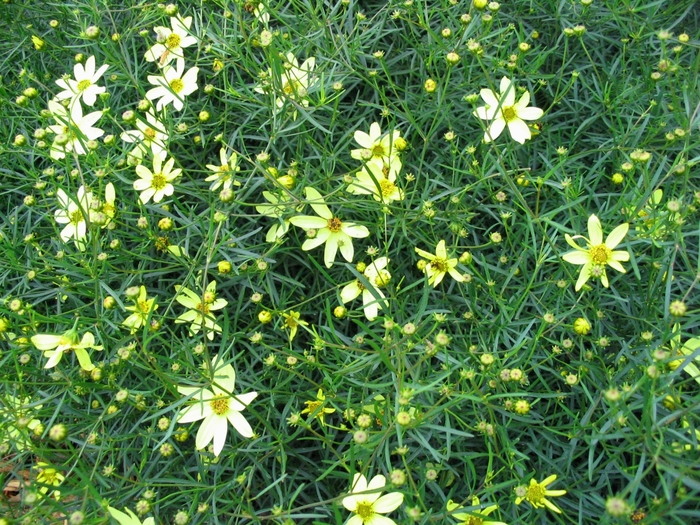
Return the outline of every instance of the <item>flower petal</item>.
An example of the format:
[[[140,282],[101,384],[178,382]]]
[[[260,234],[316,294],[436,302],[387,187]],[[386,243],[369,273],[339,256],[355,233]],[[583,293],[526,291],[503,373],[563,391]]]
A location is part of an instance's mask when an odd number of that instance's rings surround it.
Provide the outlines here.
[[[605,241],[605,245],[611,250],[615,248],[623,239],[626,235],[629,229],[629,224],[625,223],[615,228],[607,237]]]
[[[399,507],[402,503],[404,498],[404,494],[397,492],[393,492],[384,495],[375,501],[373,508],[377,513],[386,514],[393,511]]]
[[[227,419],[240,435],[246,438],[250,438],[253,437],[253,432],[252,428],[248,422],[245,418],[240,412],[236,411],[230,411],[227,415]]]
[[[589,217],[588,222],[588,230],[590,242],[591,246],[597,246],[603,243],[603,238],[602,227],[600,221],[597,216],[593,214]]]
[[[507,123],[508,129],[512,138],[518,143],[523,144],[531,138],[531,133],[529,128],[522,119],[517,118]]]

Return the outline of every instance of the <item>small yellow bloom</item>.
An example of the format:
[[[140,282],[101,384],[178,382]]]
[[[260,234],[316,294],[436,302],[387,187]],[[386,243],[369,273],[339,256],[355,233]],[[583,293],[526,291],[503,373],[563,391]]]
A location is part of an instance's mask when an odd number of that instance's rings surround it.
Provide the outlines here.
[[[299,325],[308,326],[309,323],[300,319],[300,312],[291,310],[287,313],[285,312],[281,314],[284,319],[284,323],[283,328],[290,330],[289,337],[290,341],[292,341],[296,335]]]
[[[588,220],[588,227],[589,239],[579,235],[572,237],[567,234],[565,235],[566,241],[574,250],[566,253],[561,257],[568,262],[583,266],[575,286],[576,291],[580,290],[590,277],[600,278],[604,287],[609,287],[609,282],[606,273],[606,264],[624,274],[626,269],[619,263],[630,259],[630,254],[626,251],[612,251],[625,236],[629,228],[627,223],[618,226],[608,235],[604,243],[601,222],[596,215],[591,215]],[[573,241],[578,238],[583,238],[588,244],[588,248],[582,248]]]
[[[522,501],[527,500],[534,508],[546,507],[556,513],[561,513],[561,509],[545,498],[549,496],[561,496],[566,494],[566,490],[548,490],[546,487],[557,479],[557,475],[551,475],[541,482],[537,482],[534,478],[530,480],[529,486],[525,487],[517,487],[524,490],[524,494],[516,497],[515,503],[519,505]]]
[[[442,239],[437,245],[435,255],[415,247],[415,251],[429,263],[425,266],[425,271],[429,279],[428,283],[434,287],[438,285],[448,272],[457,282],[464,282],[464,278],[456,268],[458,262],[457,258],[447,259],[446,243]]]
[[[43,485],[39,488],[38,495],[40,497],[46,496],[49,492],[51,487],[59,487],[66,477],[60,473],[57,469],[49,467],[48,463],[40,462],[33,468],[39,469],[36,480],[38,484]],[[52,490],[51,495],[54,499],[59,500],[60,498],[60,490]]]
[[[31,38],[34,46],[36,50],[41,50],[43,49],[45,45],[45,41],[39,37],[34,35]]]
[[[476,510],[468,510],[449,499],[446,506],[448,512],[452,512],[451,517],[452,517],[458,520],[460,525],[507,525],[506,523],[498,521],[493,521],[487,518],[491,513],[498,509],[498,505],[492,505],[482,509]],[[476,496],[472,498],[472,507],[477,507],[481,504],[479,498]],[[453,513],[453,511],[459,511]]]
[[[147,323],[149,316],[159,307],[156,303],[156,298],[148,298],[145,286],[141,285],[139,289],[139,295],[134,299],[135,305],[125,307],[126,311],[134,312],[122,322],[122,325],[130,329],[130,333],[133,334],[139,329]]]
[[[326,414],[334,413],[336,409],[323,406],[326,398],[321,388],[319,389],[315,400],[309,401],[305,401],[306,408],[301,411],[301,414],[310,414],[308,416],[318,418],[323,426],[325,423],[324,418]]]

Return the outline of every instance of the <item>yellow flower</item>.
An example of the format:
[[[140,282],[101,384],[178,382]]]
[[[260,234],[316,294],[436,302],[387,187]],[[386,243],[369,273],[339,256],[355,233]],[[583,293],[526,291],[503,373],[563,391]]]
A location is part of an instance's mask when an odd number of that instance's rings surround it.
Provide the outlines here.
[[[41,498],[49,493],[50,487],[58,487],[66,479],[56,468],[50,468],[48,464],[40,461],[34,468],[39,469],[36,480],[38,484],[44,485],[39,488],[38,496]],[[53,490],[50,495],[56,500],[60,499],[60,490]]]
[[[630,256],[627,251],[612,251],[625,236],[629,228],[627,223],[618,226],[608,235],[604,243],[602,229],[600,221],[595,215],[591,215],[588,220],[588,239],[580,235],[572,237],[566,234],[566,242],[576,250],[567,253],[562,256],[564,260],[573,264],[583,265],[578,279],[575,286],[576,291],[580,290],[590,277],[600,278],[604,287],[609,287],[609,282],[606,273],[606,264],[622,273],[627,272],[620,262],[629,260]],[[578,238],[584,238],[589,246],[583,249],[573,241]]]
[[[135,169],[136,173],[140,178],[133,182],[133,186],[135,190],[141,192],[139,199],[140,204],[147,204],[152,197],[154,203],[158,203],[166,196],[171,196],[174,192],[174,188],[171,182],[181,175],[182,169],[178,168],[174,169],[175,158],[171,158],[164,163],[165,158],[155,154],[153,161],[153,171],[143,165],[138,165]]]
[[[309,186],[305,190],[307,198],[312,208],[319,216],[300,216],[292,217],[289,221],[294,225],[308,230],[312,229],[317,230],[316,236],[308,239],[302,244],[302,250],[307,251],[317,247],[325,243],[324,260],[326,267],[330,268],[333,264],[338,250],[346,261],[351,262],[355,253],[351,238],[363,238],[368,237],[370,232],[366,227],[350,222],[342,221],[330,211],[323,198],[317,190]]]
[[[191,322],[189,330],[191,334],[195,335],[204,327],[208,339],[213,340],[215,332],[221,332],[221,328],[216,322],[216,318],[211,312],[222,309],[228,304],[226,300],[221,298],[216,298],[216,281],[210,281],[201,297],[191,290],[183,286],[177,285],[175,287],[177,294],[176,301],[187,308],[187,311],[176,318],[175,323],[180,323]]]
[[[456,281],[461,282],[465,280],[456,268],[458,262],[457,258],[447,259],[446,245],[445,240],[440,240],[436,248],[436,253],[432,254],[416,247],[415,250],[420,256],[429,261],[424,270],[429,278],[428,283],[436,287],[443,279],[448,272]]]
[[[381,496],[381,490],[386,484],[385,476],[379,475],[373,477],[368,484],[364,475],[356,473],[353,478],[351,493],[342,500],[342,505],[354,514],[344,525],[395,525],[394,521],[382,515],[394,511],[402,504],[404,496],[400,493],[394,492]]]
[[[211,388],[205,388],[181,386],[176,387],[179,393],[191,399],[194,403],[183,410],[176,419],[180,423],[189,423],[203,419],[197,434],[195,444],[197,449],[202,450],[213,440],[213,449],[215,456],[219,456],[224,446],[227,435],[229,422],[240,435],[246,438],[251,438],[254,434],[252,428],[245,418],[241,413],[257,396],[257,392],[252,391],[244,394],[233,394],[236,378],[235,372],[231,364],[227,364],[215,354],[211,362],[212,381]]]
[[[308,322],[304,321],[300,319],[300,312],[290,310],[289,313],[285,312],[281,314],[284,320],[283,328],[290,330],[289,337],[290,341],[292,341],[296,335],[299,325],[308,326]]]
[[[221,147],[220,156],[221,165],[207,164],[206,167],[215,173],[204,179],[208,182],[213,181],[210,187],[210,191],[214,191],[223,186],[224,189],[230,189],[232,185],[241,186],[240,182],[234,179],[234,174],[241,170],[237,163],[237,153],[233,151],[229,157],[225,148]]]
[[[354,194],[363,194],[372,195],[375,200],[389,204],[396,200],[403,200],[404,196],[403,192],[395,183],[397,175],[401,168],[401,162],[397,156],[393,161],[391,165],[387,165],[380,161],[369,161],[360,170],[347,188],[348,192]]]
[[[108,506],[107,509],[111,516],[118,521],[120,525],[156,525],[153,517],[146,518],[142,523],[139,519],[134,512],[127,508],[124,509],[128,515],[122,512],[115,508]]]
[[[566,490],[548,490],[546,487],[557,479],[557,475],[551,475],[541,482],[537,482],[534,478],[530,480],[529,486],[516,488],[516,495],[521,489],[523,494],[516,497],[515,503],[519,505],[524,500],[528,501],[534,508],[545,507],[545,506],[554,512],[561,513],[561,509],[545,498],[549,496],[561,496],[566,494]]]
[[[139,289],[139,294],[135,299],[135,305],[125,307],[126,311],[134,312],[122,322],[122,325],[130,329],[130,333],[133,334],[140,328],[146,324],[151,313],[155,311],[158,307],[156,303],[156,298],[147,299],[146,287],[142,285]]]
[[[526,91],[516,103],[515,98],[515,87],[512,81],[506,77],[502,77],[500,84],[500,95],[489,89],[481,89],[480,94],[486,105],[475,109],[473,114],[481,119],[491,121],[484,135],[484,142],[488,143],[497,138],[507,126],[513,140],[522,144],[532,136],[530,128],[523,120],[536,120],[542,117],[544,110],[534,107],[527,107],[530,101],[530,93]]]
[[[378,315],[378,310],[386,308],[386,298],[381,289],[387,286],[391,279],[391,275],[386,269],[389,259],[386,257],[380,257],[366,267],[363,274],[371,286],[371,289],[364,286],[361,281],[357,279],[344,287],[340,293],[341,298],[344,304],[349,302],[362,295],[365,316],[370,321],[375,319]]]
[[[31,337],[32,342],[36,348],[44,352],[44,357],[50,358],[43,368],[51,368],[57,365],[61,360],[65,352],[73,350],[79,362],[80,366],[83,370],[90,371],[95,368],[91,361],[90,357],[86,350],[91,349],[100,350],[104,347],[95,345],[95,338],[90,332],[86,332],[79,341],[77,330],[72,329],[61,335],[45,334],[38,334]]]
[[[508,525],[503,522],[490,520],[486,517],[498,508],[498,505],[492,505],[477,511],[468,511],[456,503],[449,499],[446,506],[448,512],[461,511],[452,513],[452,517],[459,520],[460,525]],[[478,497],[472,497],[472,507],[476,507],[480,505],[480,501]]]
[[[326,398],[321,388],[319,389],[315,400],[311,401],[305,401],[306,408],[301,411],[301,414],[308,414],[312,417],[318,418],[323,426],[325,423],[324,418],[326,414],[334,413],[337,409],[324,407],[323,405]]]
[[[696,353],[700,347],[700,337],[688,339],[684,344],[681,344],[681,334],[679,325],[675,324],[673,328],[676,334],[671,341],[671,357],[681,356],[673,360],[668,363],[670,369],[675,370],[683,365],[682,370],[687,373],[700,384],[700,368],[692,361],[700,361],[700,355],[696,355],[695,359],[688,359],[688,357]]]

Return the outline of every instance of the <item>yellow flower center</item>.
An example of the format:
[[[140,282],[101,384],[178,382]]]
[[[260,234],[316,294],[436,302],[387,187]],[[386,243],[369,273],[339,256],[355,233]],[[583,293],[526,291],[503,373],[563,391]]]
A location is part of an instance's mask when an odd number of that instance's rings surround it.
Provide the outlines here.
[[[363,520],[363,523],[367,523],[370,519],[370,518],[376,514],[373,508],[373,504],[368,502],[359,502],[357,506],[355,513]]]
[[[356,280],[355,283],[359,290],[362,291],[366,288],[365,287],[359,280]]]
[[[231,170],[230,166],[227,164],[223,164],[219,167],[219,171],[222,172],[227,172]]]
[[[340,231],[342,227],[342,222],[339,218],[333,217],[327,221],[327,227],[332,233],[336,233]]]
[[[82,92],[89,88],[92,84],[90,80],[86,79],[84,79],[77,84],[78,92]]]
[[[299,97],[304,97],[306,94],[306,90],[302,84],[297,80],[289,80],[284,83],[282,90],[284,94],[288,96]]]
[[[322,406],[322,402],[320,401],[306,401],[305,403],[307,406],[307,413],[313,413],[317,410]],[[319,413],[317,413],[315,417],[320,417],[324,414],[321,410]]]
[[[285,322],[284,323],[286,327],[291,329],[296,328],[300,325],[299,324],[297,320],[298,316],[290,315],[285,318]]]
[[[159,174],[154,174],[151,183],[151,187],[157,191],[159,191],[166,187],[167,183],[167,178],[161,173],[157,173]]]
[[[372,148],[371,150],[374,157],[381,157],[385,156],[385,149],[381,143],[379,144],[375,144]]]
[[[387,198],[393,195],[396,190],[396,187],[394,183],[387,179],[380,179],[379,182],[380,190],[383,197]]]
[[[601,245],[594,246],[590,248],[589,253],[592,262],[599,264],[605,264],[610,258],[613,252],[604,244],[599,244]]]
[[[391,274],[386,270],[380,270],[374,281],[375,286],[378,288],[382,288],[386,287],[389,283],[391,279]]]
[[[178,48],[180,46],[181,38],[178,34],[174,33],[171,33],[166,39],[165,44],[166,48],[167,48],[171,50]]]
[[[200,311],[204,315],[205,315],[209,314],[210,310],[208,304],[200,302],[196,307],[196,310]]]
[[[184,88],[184,84],[182,80],[177,78],[171,81],[169,85],[172,91],[177,94]]]
[[[70,221],[73,225],[77,225],[78,224],[84,220],[83,214],[81,210],[78,209],[71,212],[70,211],[69,217]]]
[[[57,473],[56,469],[48,468],[50,469],[44,469],[38,477],[38,481],[39,481],[45,484],[52,485],[56,485],[60,483],[60,480],[57,479]]]
[[[229,399],[225,397],[218,397],[210,400],[210,405],[214,413],[219,416],[226,414],[229,410]]]
[[[146,300],[138,300],[136,304],[137,309],[142,313],[146,314],[149,313],[150,309],[150,301]]]
[[[115,214],[116,210],[115,206],[109,203],[104,203],[102,206],[102,212],[109,216],[113,216]]]
[[[531,485],[527,488],[526,500],[530,502],[534,506],[543,506],[543,501],[545,498],[545,489],[540,483]]]
[[[437,257],[430,261],[430,267],[439,272],[446,272],[448,268],[447,260],[442,258]]]
[[[502,114],[505,121],[508,122],[515,120],[517,118],[517,114],[513,106],[502,107]]]
[[[145,139],[153,141],[156,137],[156,133],[157,133],[155,129],[148,127],[143,132]]]

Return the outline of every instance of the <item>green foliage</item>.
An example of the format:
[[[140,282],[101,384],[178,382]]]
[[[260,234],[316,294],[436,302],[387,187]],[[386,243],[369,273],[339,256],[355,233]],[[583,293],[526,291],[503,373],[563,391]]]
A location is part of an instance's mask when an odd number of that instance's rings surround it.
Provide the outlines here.
[[[509,523],[688,523],[700,520],[699,434],[700,412],[697,285],[700,266],[698,158],[700,14],[692,0],[669,2],[516,0],[480,10],[465,0],[362,2],[268,1],[269,22],[252,13],[257,4],[214,0],[178,5],[197,43],[181,50],[186,69],[197,66],[197,90],[183,99],[183,110],[155,111],[168,157],[182,173],[171,182],[174,193],[142,203],[133,183],[154,168],[149,144],[139,160],[122,134],[151,126],[144,103],[167,55],[150,62],[144,56],[158,41],[154,27],[170,27],[171,6],[127,1],[38,2],[14,0],[0,6],[0,118],[0,271],[1,467],[5,495],[0,513],[10,523],[108,523],[107,506],[155,517],[155,522],[344,524],[349,514],[342,504],[356,473],[387,476],[386,492],[402,492],[405,503],[388,515],[398,523],[454,523],[449,499],[472,512],[498,505],[488,518]],[[177,423],[182,410],[196,402],[177,389],[218,385],[207,366],[217,355],[236,370],[234,395],[259,393],[241,412],[255,433],[246,439],[230,426],[221,454],[194,446],[201,422]],[[110,67],[95,84],[107,88],[83,114],[102,112],[94,126],[104,131],[92,144],[79,132],[66,156],[56,155],[58,117],[48,112],[48,102],[63,90],[55,83],[91,56]],[[630,230],[615,250],[628,252],[623,274],[608,266],[609,288],[593,276],[575,292],[580,267],[564,261],[567,234],[586,250],[589,216],[598,216],[605,236],[625,222]],[[486,89],[498,93],[504,76],[545,115],[527,122],[531,139],[519,144],[507,129],[489,142],[490,122],[475,116]],[[380,125],[403,198],[388,202],[347,191],[361,169],[371,170],[355,132],[369,133],[373,122]],[[354,257],[325,264],[323,245],[305,251],[314,236],[289,218],[320,215],[307,188],[316,188],[335,218],[368,228],[369,236],[352,238]],[[94,334],[96,347],[86,349],[96,369],[83,369],[70,349],[52,369],[33,336],[63,333]],[[558,476],[546,489],[567,494],[548,498],[562,514],[520,500],[531,479],[539,481]],[[418,249],[432,254],[444,239],[451,272],[434,287]],[[212,188],[222,148],[231,170],[231,185]],[[367,267],[382,256],[389,259],[381,284]],[[342,307],[343,289],[352,282],[362,294]],[[274,224],[290,229],[277,243],[265,239]],[[69,220],[84,224],[86,234],[65,238]],[[51,497],[53,472],[63,475],[59,498]],[[370,320],[362,306],[375,301],[385,306]],[[578,317],[590,322],[591,331],[573,329]],[[180,286],[202,299],[188,305]],[[386,185],[381,169],[367,176]],[[105,192],[115,191],[113,216]]]

